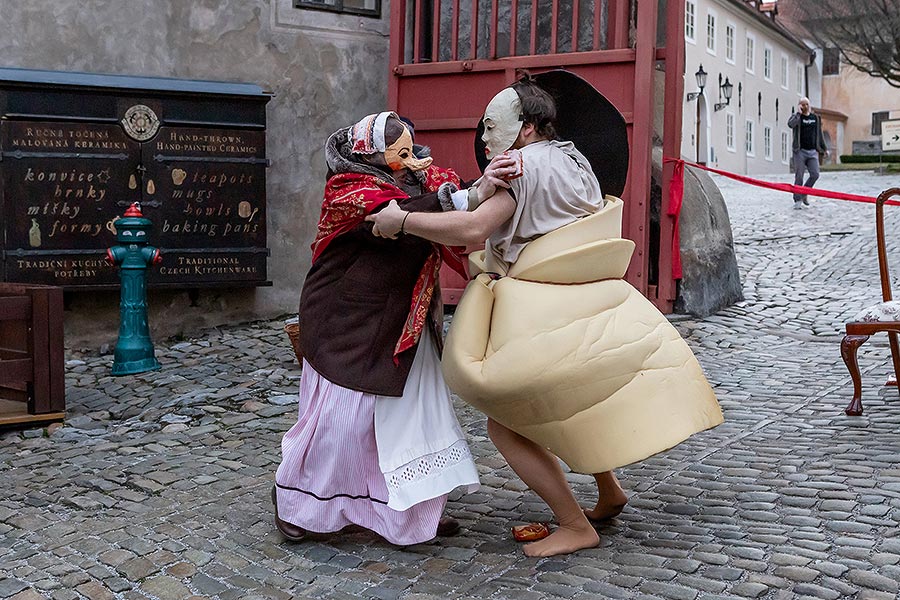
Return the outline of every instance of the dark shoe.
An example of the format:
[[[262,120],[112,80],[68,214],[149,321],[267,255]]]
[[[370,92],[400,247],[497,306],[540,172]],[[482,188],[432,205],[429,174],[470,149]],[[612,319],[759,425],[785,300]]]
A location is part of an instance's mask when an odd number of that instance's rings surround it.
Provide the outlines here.
[[[436,534],[437,536],[446,537],[456,535],[461,529],[460,523],[455,519],[451,517],[442,517],[439,521]]]
[[[274,520],[276,527],[284,538],[290,541],[295,542],[302,541],[306,536],[306,530],[297,526],[280,519],[278,515],[276,486],[273,485],[271,491],[271,497],[275,512]]]
[[[804,197],[802,200],[802,201],[805,206],[809,206],[810,204],[810,203],[807,197]]]

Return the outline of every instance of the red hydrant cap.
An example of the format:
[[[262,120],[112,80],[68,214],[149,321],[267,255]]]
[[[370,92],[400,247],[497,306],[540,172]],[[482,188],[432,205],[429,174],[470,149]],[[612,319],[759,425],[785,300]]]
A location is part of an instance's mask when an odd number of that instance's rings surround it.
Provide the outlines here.
[[[135,202],[134,201],[124,214],[124,217],[143,217],[142,213],[140,209],[139,203]]]

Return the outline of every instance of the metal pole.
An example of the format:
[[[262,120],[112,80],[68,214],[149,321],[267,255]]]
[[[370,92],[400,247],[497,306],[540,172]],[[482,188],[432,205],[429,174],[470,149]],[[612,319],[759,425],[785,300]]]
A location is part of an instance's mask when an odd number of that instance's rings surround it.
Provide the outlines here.
[[[696,149],[696,161],[698,164],[702,164],[700,158],[700,116],[700,105],[699,107],[700,99],[699,101],[700,96],[698,95],[696,99],[696,107],[697,105],[696,114],[696,141],[695,145]]]

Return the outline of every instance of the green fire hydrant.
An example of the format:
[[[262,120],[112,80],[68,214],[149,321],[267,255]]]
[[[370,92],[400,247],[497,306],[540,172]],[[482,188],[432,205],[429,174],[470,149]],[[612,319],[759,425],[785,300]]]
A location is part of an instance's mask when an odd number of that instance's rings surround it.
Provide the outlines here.
[[[125,375],[160,369],[160,365],[156,359],[148,324],[146,294],[146,271],[152,265],[158,264],[161,260],[160,250],[146,244],[151,221],[143,217],[138,203],[133,203],[126,211],[123,217],[115,221],[117,245],[107,250],[106,260],[114,266],[120,266],[121,295],[120,306],[120,328],[114,355],[112,376]]]

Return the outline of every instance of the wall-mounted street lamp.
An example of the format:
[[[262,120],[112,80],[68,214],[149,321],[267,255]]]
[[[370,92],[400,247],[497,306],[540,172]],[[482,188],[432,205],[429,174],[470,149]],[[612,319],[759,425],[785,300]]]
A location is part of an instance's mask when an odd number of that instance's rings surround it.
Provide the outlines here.
[[[696,153],[696,162],[700,164],[706,164],[706,161],[702,159],[700,151],[701,118],[700,101],[698,99],[702,94],[706,84],[708,74],[703,70],[702,63],[695,75],[699,90],[696,92],[688,93],[686,98],[688,102],[697,100],[695,141]]]
[[[703,70],[702,63],[695,75],[699,91],[695,92],[688,93],[686,98],[688,102],[693,101],[701,95],[706,84],[707,76],[708,74]]]
[[[720,90],[721,96],[725,98],[725,102],[719,102],[714,105],[714,110],[719,111],[723,109],[730,104],[730,100],[732,96],[733,90],[733,86],[730,82],[727,76],[725,82],[720,85]]]

